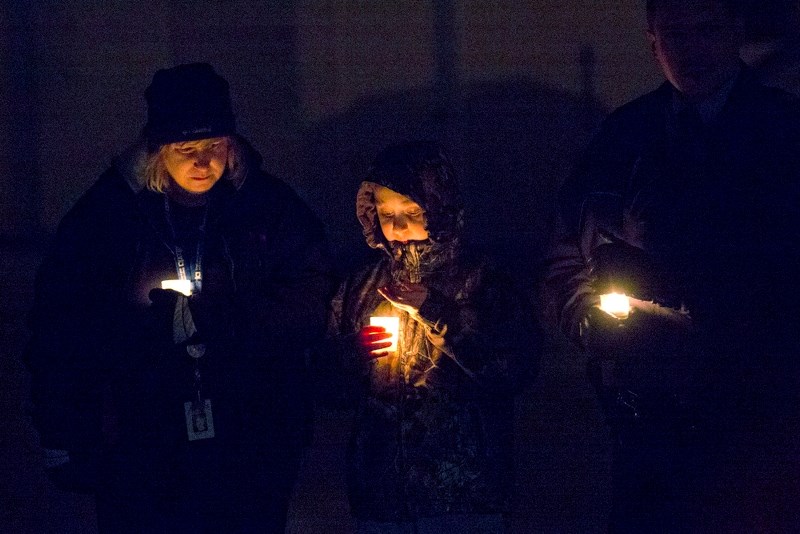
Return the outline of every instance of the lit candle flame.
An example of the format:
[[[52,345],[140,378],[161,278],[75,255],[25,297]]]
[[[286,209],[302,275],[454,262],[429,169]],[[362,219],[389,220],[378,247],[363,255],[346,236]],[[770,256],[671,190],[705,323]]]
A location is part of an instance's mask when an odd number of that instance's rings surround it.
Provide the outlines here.
[[[167,290],[174,290],[179,292],[186,296],[191,296],[192,292],[193,284],[191,280],[169,279],[171,280],[163,280],[161,283],[161,288]]]
[[[371,316],[370,319],[370,326],[379,326],[384,328],[384,329],[393,336],[386,340],[392,343],[387,349],[381,349],[390,352],[396,352],[398,347],[399,333],[399,317]]]
[[[629,297],[624,294],[616,293],[612,293],[608,294],[600,295],[600,309],[605,312],[619,319],[626,319],[629,315],[631,307]]]

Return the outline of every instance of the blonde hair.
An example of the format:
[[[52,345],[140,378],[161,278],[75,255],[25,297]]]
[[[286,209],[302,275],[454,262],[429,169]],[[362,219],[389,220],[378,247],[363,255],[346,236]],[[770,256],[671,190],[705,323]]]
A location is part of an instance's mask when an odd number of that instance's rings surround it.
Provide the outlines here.
[[[164,155],[172,144],[168,143],[160,146],[148,153],[145,169],[145,185],[149,190],[160,193],[165,193],[169,186],[171,179],[164,161]],[[244,167],[244,148],[236,136],[225,136],[228,142],[228,153],[225,172],[223,178],[230,180],[235,188],[239,188],[244,180],[245,176]]]

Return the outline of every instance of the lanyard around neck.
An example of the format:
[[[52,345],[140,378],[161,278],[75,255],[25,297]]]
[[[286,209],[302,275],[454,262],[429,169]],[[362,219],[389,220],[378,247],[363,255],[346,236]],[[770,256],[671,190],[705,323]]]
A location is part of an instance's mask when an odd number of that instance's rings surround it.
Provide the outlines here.
[[[205,237],[205,233],[210,201],[206,200],[202,221],[198,229],[199,233],[197,241],[195,260],[192,280],[193,284],[193,292],[200,292],[202,285],[202,266],[203,248]],[[171,234],[177,274],[180,280],[188,280],[185,258],[181,247],[178,241],[171,215],[170,205],[168,197],[164,194],[164,206],[166,218]]]

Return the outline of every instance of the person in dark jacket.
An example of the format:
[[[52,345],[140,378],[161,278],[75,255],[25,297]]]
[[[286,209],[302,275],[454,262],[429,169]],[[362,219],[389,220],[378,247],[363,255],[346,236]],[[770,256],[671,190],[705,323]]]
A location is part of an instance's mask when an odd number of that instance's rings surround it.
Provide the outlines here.
[[[562,239],[551,260],[548,281],[561,329],[588,352],[590,376],[598,391],[614,436],[611,532],[793,530],[797,528],[798,466],[798,345],[792,318],[797,316],[798,224],[800,153],[800,114],[796,100],[781,91],[763,87],[737,57],[743,25],[734,1],[648,1],[648,34],[652,51],[668,82],[610,114],[573,174],[562,189]],[[624,294],[633,310],[601,311],[601,295]]]
[[[300,452],[309,440],[311,397],[307,382],[307,350],[324,331],[329,282],[323,228],[309,209],[287,185],[261,170],[261,156],[236,132],[227,83],[207,64],[190,64],[157,71],[147,91],[148,116],[141,141],[113,164],[63,218],[52,247],[38,273],[27,356],[32,378],[34,416],[51,478],[63,488],[96,494],[99,529],[107,532],[283,532],[290,491],[296,476]]]
[[[431,142],[411,142],[389,147],[379,154],[357,194],[357,212],[368,246],[383,252],[383,259],[352,275],[341,285],[332,303],[329,324],[330,343],[322,367],[341,377],[344,391],[357,399],[358,405],[347,468],[350,503],[360,532],[503,532],[503,514],[509,510],[513,476],[513,394],[535,365],[540,338],[526,299],[514,287],[510,278],[487,261],[462,251],[462,210],[451,165],[439,146]],[[389,331],[369,324],[372,316],[397,318],[399,335],[395,334],[396,349],[389,347]]]

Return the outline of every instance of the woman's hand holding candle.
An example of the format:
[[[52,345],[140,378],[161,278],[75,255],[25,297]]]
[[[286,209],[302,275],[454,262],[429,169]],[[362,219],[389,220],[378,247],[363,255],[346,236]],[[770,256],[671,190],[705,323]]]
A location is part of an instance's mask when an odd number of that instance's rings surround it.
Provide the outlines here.
[[[367,359],[374,359],[389,355],[388,349],[392,344],[391,339],[393,334],[389,332],[382,326],[368,326],[363,327],[357,334],[357,346],[361,354]]]
[[[193,289],[193,283],[191,280],[183,279],[182,280],[176,279],[170,279],[168,280],[163,280],[161,283],[161,289],[166,290],[172,290],[177,291],[188,297],[192,295]]]

